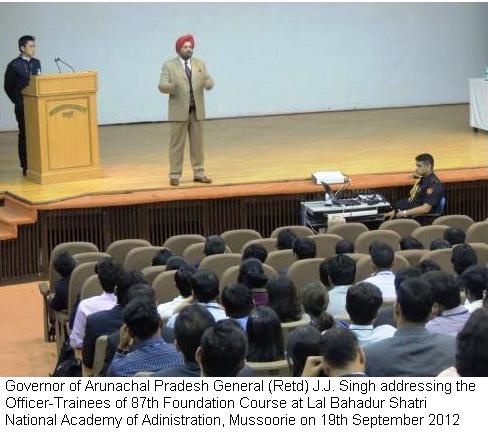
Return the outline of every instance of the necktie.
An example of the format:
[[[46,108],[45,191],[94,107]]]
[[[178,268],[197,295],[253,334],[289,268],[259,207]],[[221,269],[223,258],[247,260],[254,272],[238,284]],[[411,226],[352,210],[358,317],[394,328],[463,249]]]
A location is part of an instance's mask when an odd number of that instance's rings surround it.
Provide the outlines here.
[[[188,64],[188,61],[185,61],[185,72],[187,76],[187,77],[191,84],[191,70]]]

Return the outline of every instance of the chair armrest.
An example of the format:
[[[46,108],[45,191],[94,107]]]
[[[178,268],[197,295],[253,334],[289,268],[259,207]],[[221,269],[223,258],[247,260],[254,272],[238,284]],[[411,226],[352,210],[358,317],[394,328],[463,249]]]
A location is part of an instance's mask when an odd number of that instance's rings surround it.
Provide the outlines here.
[[[42,281],[38,283],[38,286],[40,293],[43,297],[47,298],[50,292],[49,282],[47,281]]]

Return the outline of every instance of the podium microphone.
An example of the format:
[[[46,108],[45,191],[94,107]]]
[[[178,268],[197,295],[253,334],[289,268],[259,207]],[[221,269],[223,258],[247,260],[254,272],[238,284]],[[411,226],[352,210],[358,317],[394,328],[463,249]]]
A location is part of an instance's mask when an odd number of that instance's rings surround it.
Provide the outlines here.
[[[56,59],[55,57],[55,61],[56,63],[59,62],[71,69],[74,74],[75,70],[69,63],[68,63],[61,59],[62,58],[57,57]],[[59,69],[59,66],[58,67]]]
[[[54,61],[58,69],[59,74],[61,74],[61,69],[58,62],[58,58],[54,58]]]

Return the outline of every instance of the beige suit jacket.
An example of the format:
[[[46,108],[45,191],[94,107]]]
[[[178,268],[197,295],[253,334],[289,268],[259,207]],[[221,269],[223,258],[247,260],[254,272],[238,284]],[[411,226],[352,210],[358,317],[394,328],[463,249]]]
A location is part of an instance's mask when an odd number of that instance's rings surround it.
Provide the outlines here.
[[[185,121],[189,119],[190,91],[190,85],[182,63],[179,57],[176,57],[163,64],[160,80],[158,87],[161,93],[169,94],[168,117],[169,121]],[[205,119],[205,113],[204,90],[210,90],[214,84],[213,80],[208,73],[205,64],[202,60],[195,58],[191,58],[192,80],[192,84],[194,96],[196,112],[196,118],[199,120]]]

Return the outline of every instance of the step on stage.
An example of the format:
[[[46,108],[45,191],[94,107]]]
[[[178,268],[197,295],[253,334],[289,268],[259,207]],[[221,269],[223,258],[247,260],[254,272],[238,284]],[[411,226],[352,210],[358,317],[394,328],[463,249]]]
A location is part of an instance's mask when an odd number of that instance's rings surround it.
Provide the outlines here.
[[[475,133],[469,126],[469,108],[467,104],[253,117],[205,121],[206,170],[215,183],[210,186],[194,185],[187,148],[182,182],[178,188],[170,187],[168,181],[168,157],[169,123],[157,123],[108,126],[99,128],[103,178],[50,185],[33,184],[22,177],[17,159],[16,132],[0,132],[0,283],[46,276],[49,252],[58,243],[73,240],[93,241],[103,250],[114,240],[125,238],[144,238],[159,246],[170,235],[185,233],[217,234],[233,228],[254,228],[266,236],[277,226],[298,223],[300,201],[315,199],[323,190],[310,181],[310,174],[317,170],[340,170],[352,178],[351,189],[356,192],[379,191],[391,201],[406,195],[412,182],[408,175],[413,171],[415,155],[424,152],[433,154],[439,176],[445,183],[448,201],[446,213],[465,213],[478,220],[488,217],[488,134],[482,131]]]

